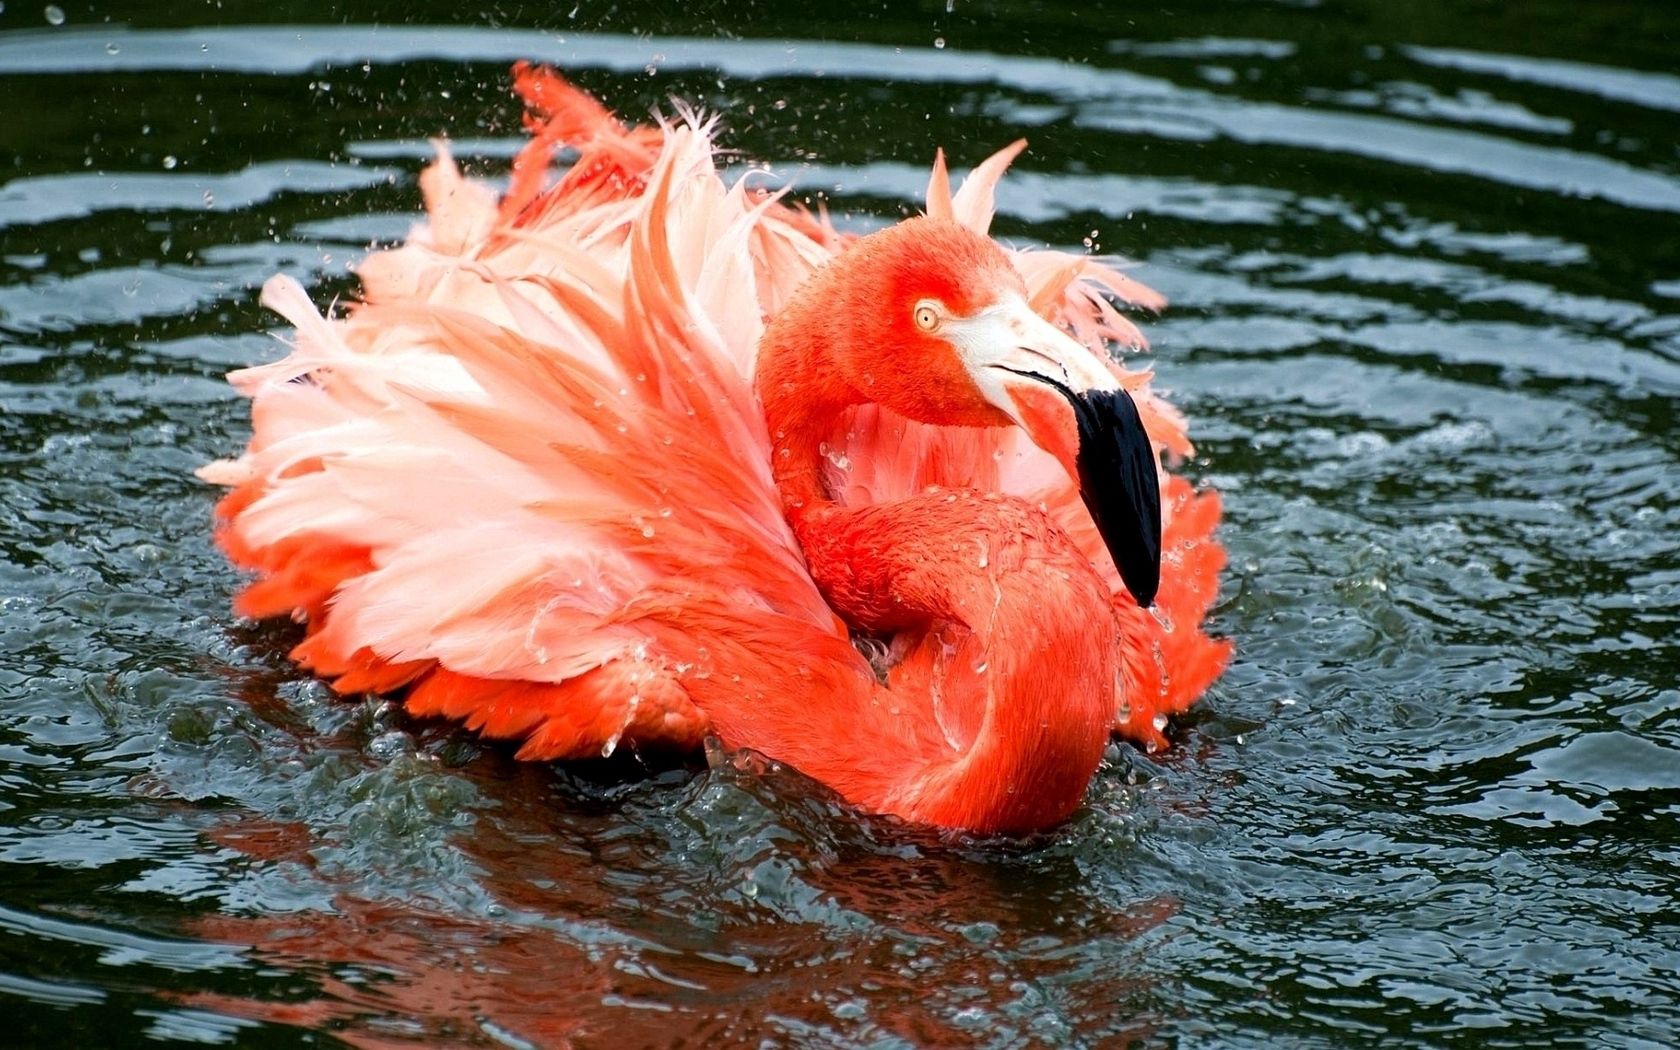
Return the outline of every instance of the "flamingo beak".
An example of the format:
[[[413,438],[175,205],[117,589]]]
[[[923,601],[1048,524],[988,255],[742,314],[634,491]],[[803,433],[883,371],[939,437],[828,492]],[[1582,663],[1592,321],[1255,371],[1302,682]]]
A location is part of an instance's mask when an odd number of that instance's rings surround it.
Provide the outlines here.
[[[1091,350],[1033,312],[1024,300],[1012,297],[960,323],[952,336],[985,398],[1023,429],[1034,443],[1056,457],[1073,480],[1127,588],[1141,607],[1151,606],[1158,589],[1160,573],[1161,515],[1156,453],[1130,394],[1121,388],[1115,374]]]

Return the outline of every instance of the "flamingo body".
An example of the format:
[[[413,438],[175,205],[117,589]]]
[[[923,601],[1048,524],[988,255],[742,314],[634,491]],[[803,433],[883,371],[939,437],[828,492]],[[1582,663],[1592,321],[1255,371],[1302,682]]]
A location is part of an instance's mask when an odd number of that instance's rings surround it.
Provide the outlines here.
[[[1006,252],[987,237],[993,187],[1021,143],[983,163],[955,195],[937,162],[925,216],[860,239],[715,170],[708,123],[694,117],[632,129],[547,70],[516,68],[532,134],[502,198],[461,176],[445,151],[421,178],[428,218],[403,245],[362,262],[363,299],[343,317],[322,317],[294,281],[271,279],[263,300],[298,329],[290,355],[229,377],[252,402],[253,436],[243,456],[204,467],[202,477],[233,488],[218,507],[218,540],[233,561],[257,574],[235,603],[244,616],[293,616],[307,628],[292,656],[345,693],[403,691],[410,712],[457,719],[487,736],[517,740],[524,759],[582,758],[634,747],[692,751],[708,733],[794,765],[861,807],[929,824],[985,832],[1024,832],[1057,824],[1079,804],[1111,731],[1160,747],[1165,716],[1185,710],[1223,668],[1229,647],[1201,630],[1225,556],[1214,538],[1219,501],[1159,467],[1157,456],[1189,453],[1182,418],[1149,390],[1149,374],[1119,368],[1104,347],[1142,340],[1107,297],[1158,308],[1159,297],[1092,258],[1047,251]],[[1080,416],[1076,386],[1135,409],[1136,439],[1095,454],[1108,416]],[[1093,497],[1093,455],[1128,455],[1130,479]],[[543,187],[555,147],[579,152],[555,185]],[[853,641],[873,637],[873,665]]]

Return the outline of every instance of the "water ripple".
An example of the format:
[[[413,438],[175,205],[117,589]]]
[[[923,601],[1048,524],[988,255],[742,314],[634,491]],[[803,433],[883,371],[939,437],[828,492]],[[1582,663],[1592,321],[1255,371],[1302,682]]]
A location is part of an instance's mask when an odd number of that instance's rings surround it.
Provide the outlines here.
[[[619,15],[571,31],[410,26],[78,27],[0,34],[0,91],[57,103],[98,141],[24,121],[0,129],[18,161],[0,186],[0,881],[8,954],[0,989],[34,1042],[347,1040],[550,1045],[783,1042],[798,1045],[1667,1045],[1680,1019],[1674,922],[1680,805],[1680,583],[1671,539],[1680,529],[1680,299],[1666,226],[1680,192],[1655,119],[1679,109],[1674,76],[1621,67],[1609,44],[1558,39],[1579,61],[1525,56],[1507,39],[1388,41],[1326,11],[1272,5],[1254,16],[1133,13],[1127,40],[1054,36],[1043,16],[964,38],[960,4],[937,49],[928,22],[869,24],[870,42],[635,33]],[[797,158],[760,179],[822,202],[860,230],[890,221],[919,197],[934,145],[968,164],[1028,128],[1034,144],[1000,191],[998,228],[1009,240],[1125,253],[1174,305],[1148,326],[1160,379],[1196,424],[1195,472],[1224,493],[1231,568],[1217,623],[1238,642],[1236,663],[1158,756],[1116,746],[1071,825],[1032,844],[954,842],[853,813],[797,774],[741,755],[694,766],[537,766],[375,699],[342,700],[285,662],[297,630],[229,619],[234,576],[211,547],[195,464],[238,447],[247,426],[219,373],[278,352],[253,291],[276,270],[297,275],[320,300],[353,292],[344,264],[408,230],[431,135],[449,130],[467,167],[496,174],[519,145],[501,66],[521,56],[564,64],[633,113],[680,94],[729,111],[737,173],[763,158]]]

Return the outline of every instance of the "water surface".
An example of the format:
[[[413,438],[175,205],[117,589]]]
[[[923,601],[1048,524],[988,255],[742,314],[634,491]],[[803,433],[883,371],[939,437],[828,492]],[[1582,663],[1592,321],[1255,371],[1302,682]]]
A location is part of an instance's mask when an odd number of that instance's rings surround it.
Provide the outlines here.
[[[163,4],[0,7],[0,928],[0,994],[13,1036],[34,1043],[661,1045],[678,1041],[815,1045],[1666,1046],[1680,1027],[1680,430],[1680,16],[1655,3],[1481,5],[1199,2],[1101,15],[1089,5],[892,5],[842,19],[765,3],[655,17],[629,5],[361,5],[329,25],[317,5],[227,0],[202,15]],[[254,291],[273,272],[294,274],[321,300],[354,292],[347,264],[409,228],[430,136],[447,132],[471,169],[495,177],[519,142],[505,66],[523,56],[554,62],[632,116],[680,97],[721,110],[740,165],[762,161],[859,228],[913,208],[936,144],[964,165],[1023,133],[1033,144],[1000,194],[999,234],[1017,242],[1124,252],[1174,306],[1147,325],[1161,382],[1196,421],[1195,475],[1225,492],[1231,568],[1215,626],[1238,641],[1237,662],[1159,756],[1118,746],[1071,825],[1033,845],[954,844],[849,812],[794,774],[736,761],[705,769],[534,766],[373,700],[342,702],[285,663],[291,628],[237,622],[227,604],[238,581],[207,542],[211,493],[189,471],[242,445],[248,423],[220,375],[279,353]]]

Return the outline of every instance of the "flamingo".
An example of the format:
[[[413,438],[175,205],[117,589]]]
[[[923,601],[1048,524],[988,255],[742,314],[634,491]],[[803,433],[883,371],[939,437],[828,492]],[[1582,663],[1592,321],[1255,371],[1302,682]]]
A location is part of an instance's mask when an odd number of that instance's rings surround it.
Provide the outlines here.
[[[403,244],[360,262],[361,300],[321,314],[293,279],[272,277],[261,300],[296,327],[289,355],[229,376],[251,405],[252,435],[244,454],[200,468],[203,479],[230,488],[217,507],[217,543],[255,577],[234,599],[244,617],[290,616],[306,628],[291,657],[343,694],[399,693],[409,713],[457,720],[534,761],[698,749],[708,736],[795,767],[863,810],[977,834],[1024,834],[1063,823],[1080,803],[1114,732],[1155,751],[1171,716],[1187,709],[1224,668],[1230,644],[1203,631],[1225,556],[1213,534],[1220,503],[1164,466],[1191,453],[1182,417],[1107,349],[1144,340],[1110,299],[1158,310],[1163,299],[1094,256],[1004,248],[988,236],[996,185],[1023,141],[985,160],[954,193],[939,153],[922,215],[858,237],[742,177],[728,184],[717,170],[712,120],[688,110],[631,127],[552,71],[521,63],[513,72],[530,132],[502,196],[459,173],[445,142],[419,180],[428,215]],[[553,185],[545,185],[559,147],[577,154]]]

